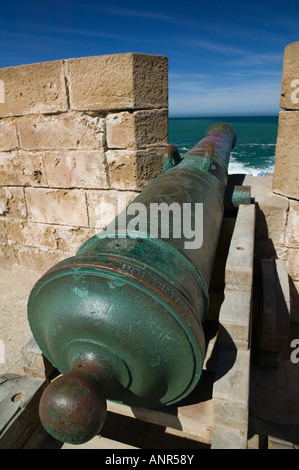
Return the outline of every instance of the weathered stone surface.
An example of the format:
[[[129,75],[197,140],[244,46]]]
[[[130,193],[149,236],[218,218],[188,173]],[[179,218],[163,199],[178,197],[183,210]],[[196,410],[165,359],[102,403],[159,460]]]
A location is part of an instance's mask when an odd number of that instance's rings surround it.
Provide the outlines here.
[[[4,269],[11,269],[18,264],[18,259],[13,246],[3,244],[0,244],[0,267]]]
[[[253,280],[253,269],[254,247],[255,217],[255,205],[252,204],[248,205],[239,205],[238,214],[231,241],[225,268],[225,278],[226,288],[229,289],[244,291],[251,291]]]
[[[135,132],[136,144],[138,148],[145,148],[150,146],[161,145],[168,145],[168,109],[162,109],[160,110],[143,110],[135,112]]]
[[[258,213],[257,222],[257,227],[262,227],[262,219],[266,219],[265,220],[267,227],[267,232],[268,238],[272,240],[272,242],[275,246],[284,244],[285,229],[287,217],[287,210],[283,208],[275,206],[263,205],[262,202],[258,205],[262,213]],[[261,221],[261,224],[258,223]],[[258,231],[259,234],[259,228]]]
[[[107,142],[108,148],[123,149],[136,148],[135,135],[135,118],[134,114],[126,111],[124,112],[109,114],[106,118],[106,122]]]
[[[108,188],[107,173],[106,166],[104,160],[104,150],[100,150],[70,151],[63,151],[43,152],[42,156],[49,187],[64,188],[91,188],[104,189]]]
[[[219,328],[218,339],[220,345],[224,347],[230,347],[234,346],[238,349],[250,349],[251,333],[251,291],[244,291],[225,289],[224,292],[224,299],[219,312],[219,321],[222,327]]]
[[[71,256],[75,255],[79,247],[88,239],[92,237],[95,233],[94,229],[83,228],[81,227],[53,226],[54,231],[54,235],[57,245],[58,250],[65,253],[69,254]]]
[[[283,68],[282,77],[280,106],[284,109],[289,110],[295,109],[299,110],[299,40],[286,46],[284,51]]]
[[[5,222],[4,220],[0,220],[0,243],[3,244],[7,243],[7,235]]]
[[[276,149],[275,160],[273,183],[273,192],[290,198],[299,199],[299,154],[298,150],[299,146],[299,111],[282,111],[279,115],[279,124]]]
[[[289,248],[288,258],[287,262],[287,266],[288,272],[292,279],[298,281],[299,281],[299,250],[295,248]]]
[[[299,281],[291,280],[290,283],[290,317],[292,321],[294,321],[299,322]]]
[[[211,449],[235,449],[247,449],[247,423],[242,423],[240,426],[240,423],[233,423],[236,427],[227,424],[227,420],[222,420],[221,417],[217,417],[214,424],[213,433],[213,439]]]
[[[107,139],[108,148],[123,149],[141,149],[153,145],[168,144],[168,113],[166,108],[161,110],[145,110],[133,112],[134,113],[125,112],[110,114],[106,117]]]
[[[16,149],[18,146],[18,141],[16,129],[15,124],[11,120],[7,120],[3,119],[4,120],[0,120],[0,151],[8,151]]]
[[[142,151],[116,150],[110,150],[106,152],[107,163],[108,165],[111,188],[123,190],[140,190],[153,179],[163,172],[163,165],[161,149],[154,149],[156,150]]]
[[[270,239],[274,246],[283,246],[284,243],[285,229],[287,218],[289,203],[287,198],[274,194],[272,188],[273,176],[261,177],[246,175],[244,180],[244,184],[251,186],[251,194],[256,202],[256,228],[255,235],[256,241],[261,242],[266,241]]]
[[[107,191],[91,191],[87,191],[87,200],[89,213],[90,227],[98,229],[105,228],[110,222],[114,220],[115,216],[122,210],[137,196],[138,192],[128,191],[117,191],[113,190]]]
[[[57,250],[52,250],[48,249],[44,251],[38,248],[33,247],[21,246],[14,246],[14,250],[18,261],[18,265],[19,265],[33,271],[38,271],[42,273],[46,272],[49,269],[59,262],[65,259],[65,254]]]
[[[297,248],[299,249],[299,202],[292,200],[290,200],[290,208],[289,210],[286,231],[286,244],[288,247]]]
[[[71,190],[48,189],[40,188],[25,188],[25,194],[28,211],[28,220],[32,222],[77,226],[88,226],[88,219],[85,195],[84,191],[78,190],[77,189]]]
[[[53,113],[61,111],[66,111],[68,106],[64,72],[64,64],[62,60],[40,63],[0,69],[0,78],[3,82],[5,91],[4,96],[5,102],[0,104],[0,117],[11,116],[19,116],[28,114],[49,113]]]
[[[222,360],[218,362],[213,390],[213,400],[215,419],[220,419],[229,424],[238,424],[238,428],[242,423],[248,423],[249,391],[250,363],[250,349],[246,350],[236,350],[228,348],[220,348],[219,353]]]
[[[162,107],[168,107],[168,79],[167,72],[168,62],[166,57],[131,53],[110,55],[70,59],[66,61],[69,86],[70,104],[72,110],[122,110],[138,108],[144,109]]]
[[[168,59],[164,56],[141,54],[133,54],[133,79],[135,95],[135,107],[140,109],[161,108],[168,108]]]
[[[12,244],[19,244],[17,245],[36,247],[43,249],[56,249],[57,245],[55,235],[55,230],[53,226],[45,224],[37,223],[24,222],[10,221],[6,222],[8,240]]]
[[[137,176],[137,171],[136,164],[137,158],[136,151],[122,150],[110,150],[106,152],[106,157],[109,170],[109,176],[110,182],[112,189],[122,189],[120,190],[136,189],[138,185]]]
[[[17,119],[16,122],[19,134],[21,148],[28,150],[43,150],[52,149],[56,150],[73,149],[98,149],[102,148],[105,122],[104,118],[92,117],[86,114],[70,112],[56,115],[49,115],[28,116]]]
[[[28,153],[18,150],[19,151],[7,152],[0,152],[0,185],[8,185],[6,184],[21,186],[41,186],[39,185],[47,186],[47,181],[41,155],[37,154]]]
[[[0,217],[4,217],[8,219],[12,218],[15,219],[25,219],[27,216],[27,212],[24,194],[24,189],[19,187],[0,187]]]

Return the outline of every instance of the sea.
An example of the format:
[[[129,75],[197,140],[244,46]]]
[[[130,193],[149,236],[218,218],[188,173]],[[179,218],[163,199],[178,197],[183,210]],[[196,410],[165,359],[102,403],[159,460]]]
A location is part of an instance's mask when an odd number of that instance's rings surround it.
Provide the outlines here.
[[[217,122],[224,122],[230,125],[234,130],[237,137],[237,141],[235,146],[231,153],[230,161],[228,169],[229,174],[251,174],[255,176],[265,176],[273,173],[274,169],[275,152],[278,127],[278,115],[276,116],[221,117],[189,118],[169,118],[169,143],[177,146],[182,156],[202,139],[209,126]]]

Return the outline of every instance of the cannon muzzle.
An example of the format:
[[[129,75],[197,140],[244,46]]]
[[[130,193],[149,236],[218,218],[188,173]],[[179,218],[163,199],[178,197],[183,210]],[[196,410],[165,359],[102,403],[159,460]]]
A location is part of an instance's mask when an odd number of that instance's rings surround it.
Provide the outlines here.
[[[88,440],[100,431],[106,417],[106,399],[113,400],[132,406],[155,408],[178,402],[192,391],[200,380],[205,352],[205,339],[202,326],[208,309],[208,291],[223,215],[223,201],[227,181],[229,157],[236,140],[234,129],[223,123],[216,123],[208,129],[204,138],[181,159],[174,147],[170,145],[165,161],[165,172],[154,180],[100,233],[85,242],[74,256],[59,263],[47,272],[32,289],[28,304],[28,318],[34,337],[44,354],[62,375],[53,381],[44,392],[40,404],[40,418],[47,431],[59,440],[78,444]]]

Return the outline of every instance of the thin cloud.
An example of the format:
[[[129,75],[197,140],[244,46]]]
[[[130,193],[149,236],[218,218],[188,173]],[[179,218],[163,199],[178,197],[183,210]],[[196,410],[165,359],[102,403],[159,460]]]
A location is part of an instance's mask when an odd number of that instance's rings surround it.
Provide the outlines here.
[[[2,32],[3,36],[12,38],[20,40],[36,40],[40,37],[39,34],[40,31],[47,32],[48,36],[43,35],[43,39],[50,38],[48,39],[53,39],[53,35],[55,36],[59,35],[60,40],[63,35],[68,35],[104,38],[119,40],[125,40],[132,41],[136,42],[136,38],[128,35],[116,34],[107,32],[99,31],[95,31],[72,28],[47,27],[41,26],[40,27],[35,25],[34,28],[37,34],[24,32],[20,33],[14,32]]]
[[[191,42],[193,46],[222,53],[229,54],[244,54],[247,52],[243,49],[237,48],[232,46],[220,44],[221,43],[215,43],[211,41],[205,40],[196,40]]]
[[[142,10],[136,10],[120,8],[110,8],[102,7],[98,10],[100,10],[111,15],[116,15],[120,16],[133,17],[144,18],[158,20],[162,20],[166,21],[177,22],[177,19],[171,16],[155,12],[148,11]]]
[[[227,65],[238,66],[257,66],[263,64],[282,64],[283,55],[283,51],[280,53],[262,53],[264,54],[256,53],[257,54],[251,53],[247,53],[241,58],[231,60]]]
[[[182,83],[182,91],[170,90],[170,116],[199,115],[223,115],[228,114],[233,115],[251,113],[278,113],[279,109],[280,84],[270,80],[257,80],[249,83],[245,81],[241,84],[232,83],[231,85],[223,86],[215,86],[211,88],[207,86],[199,86],[189,90],[188,94],[185,93],[184,83]]]

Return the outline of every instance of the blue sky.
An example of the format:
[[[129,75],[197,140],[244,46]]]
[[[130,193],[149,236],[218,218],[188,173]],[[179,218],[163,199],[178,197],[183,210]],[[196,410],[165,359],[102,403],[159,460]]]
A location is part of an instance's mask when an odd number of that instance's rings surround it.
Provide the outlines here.
[[[0,67],[4,67],[67,58],[129,52],[140,52],[167,56],[169,61],[169,117],[187,116],[278,115],[279,107],[283,54],[286,45],[299,39],[299,2],[282,0],[262,1],[220,1],[216,0],[180,1],[137,1],[67,0],[27,1],[12,0],[1,2],[0,19]]]

